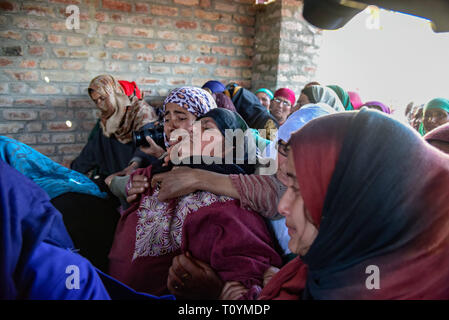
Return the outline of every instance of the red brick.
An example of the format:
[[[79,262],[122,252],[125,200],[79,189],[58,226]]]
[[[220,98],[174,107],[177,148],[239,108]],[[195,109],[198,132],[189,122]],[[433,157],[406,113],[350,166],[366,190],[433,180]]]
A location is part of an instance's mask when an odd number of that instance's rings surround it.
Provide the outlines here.
[[[169,40],[177,40],[178,38],[178,36],[176,32],[170,31],[159,31],[158,33],[158,37],[162,39]]]
[[[89,56],[89,52],[86,50],[78,50],[76,51],[71,51],[69,55],[70,57],[75,58],[87,58]]]
[[[224,66],[229,66],[229,58],[221,58],[219,64],[219,65]]]
[[[46,146],[42,145],[37,145],[32,147],[39,152],[47,156],[54,154],[55,150],[55,146],[49,146],[51,145]]]
[[[137,82],[140,84],[158,84],[160,83],[160,79],[156,79],[152,78],[141,77],[140,79],[139,77]]]
[[[123,14],[119,13],[112,13],[111,15],[111,19],[112,21],[117,23],[121,23],[125,22],[125,16]]]
[[[81,0],[50,0],[50,2],[55,3],[60,3],[69,5],[72,4],[77,5],[81,4]]]
[[[205,34],[201,33],[196,35],[196,39],[202,41],[215,43],[219,42],[219,37],[215,35],[209,34]]]
[[[46,16],[55,17],[55,15],[52,8],[50,7],[40,6],[33,4],[23,4],[21,10],[26,12],[27,14],[31,15],[42,16]]]
[[[19,27],[17,28],[32,29],[45,29],[47,26],[47,21],[33,18],[25,17],[14,17],[14,26]]]
[[[195,6],[199,5],[200,1],[201,0],[174,0],[175,5],[176,4],[179,4],[189,6]]]
[[[128,47],[132,49],[141,49],[145,47],[145,44],[138,42],[128,42]]]
[[[38,79],[38,75],[36,71],[18,72],[11,71],[9,70],[5,70],[4,72],[8,73],[13,79],[18,80],[33,81],[37,81]]]
[[[158,65],[154,66],[150,66],[149,69],[149,73],[154,74],[169,74],[170,72],[170,68],[166,66],[161,66]]]
[[[131,28],[129,27],[117,26],[113,28],[113,34],[119,36],[129,36],[131,33]]]
[[[109,20],[109,18],[107,14],[103,12],[96,12],[94,18],[96,21],[101,22],[105,22]]]
[[[6,31],[1,31],[0,33],[0,37],[5,38],[13,39],[15,40],[19,40],[23,37],[22,36],[20,33],[13,31],[10,30]]]
[[[10,86],[10,91],[14,93],[23,94],[27,93],[28,89],[29,86],[27,84],[23,83],[11,83]]]
[[[125,47],[125,43],[122,41],[113,40],[109,40],[106,44],[105,46],[109,48],[112,48],[121,49]]]
[[[84,39],[80,37],[67,36],[66,41],[67,45],[72,46],[80,46],[84,45]]]
[[[8,84],[6,83],[0,83],[0,94],[4,94],[8,93]]]
[[[216,64],[217,62],[217,58],[212,56],[202,56],[195,59],[196,64],[197,63],[212,64]]]
[[[200,0],[200,7],[205,8],[210,8],[211,6],[211,0]]]
[[[26,128],[27,132],[38,132],[42,131],[43,126],[42,122],[31,122],[26,125]]]
[[[186,9],[181,9],[180,14],[180,16],[185,17],[192,17],[193,15],[193,10],[190,8]]]
[[[138,54],[137,55],[137,60],[140,61],[144,61],[148,62],[149,61],[153,61],[153,56],[152,54],[144,53],[140,53]]]
[[[132,6],[131,4],[126,2],[114,0],[102,0],[103,8],[107,9],[120,11],[127,12],[131,12]]]
[[[35,135],[29,134],[22,134],[24,135],[20,135],[15,139],[25,144],[30,145],[35,144],[37,140]]]
[[[40,85],[31,90],[33,93],[42,94],[56,94],[60,93],[60,91],[57,87],[49,85]]]
[[[180,56],[179,61],[181,63],[185,64],[190,63],[191,59],[190,57],[186,56]]]
[[[179,59],[179,56],[175,55],[158,55],[155,57],[155,61],[158,62],[173,63],[177,63]]]
[[[80,70],[82,69],[84,64],[82,62],[76,61],[64,61],[63,65],[62,63],[62,68],[65,70]]]
[[[152,5],[151,8],[151,13],[152,15],[169,16],[178,16],[178,8],[176,8],[165,6]]]
[[[213,47],[212,48],[212,53],[215,54],[220,54],[230,56],[234,56],[235,54],[235,49],[231,47],[221,47],[215,46]]]
[[[75,135],[71,133],[64,133],[62,134],[56,134],[52,135],[51,139],[52,143],[74,143],[75,141]]]
[[[134,36],[145,37],[149,38],[153,37],[153,30],[150,29],[136,28],[134,29],[133,30],[133,34]]]
[[[12,107],[13,103],[13,99],[10,97],[0,97],[0,106],[3,107]]]
[[[158,48],[158,44],[156,43],[148,43],[147,45],[146,43],[146,48],[150,50],[156,50],[154,49]]]
[[[192,74],[194,70],[192,67],[188,67],[187,66],[183,67],[175,67],[174,70],[174,74],[178,74],[183,75]]]
[[[217,68],[215,71],[215,75],[223,77],[240,77],[241,75],[241,71],[237,69],[226,68],[222,67],[224,68]]]
[[[35,68],[37,64],[35,60],[23,60],[20,65],[21,68]]]
[[[236,60],[232,60],[230,64],[231,67],[252,67],[252,60],[248,59],[234,59]]]
[[[233,21],[236,23],[241,25],[254,26],[255,22],[255,18],[254,17],[250,17],[241,15],[238,15],[234,14],[233,17]]]
[[[237,31],[237,27],[235,25],[229,24],[217,24],[214,29],[215,31],[220,32],[235,32]]]
[[[9,121],[5,123],[0,123],[0,133],[2,134],[6,134],[17,133],[24,130],[24,123],[16,122],[11,122]]]
[[[97,34],[100,35],[105,35],[110,33],[111,27],[108,25],[102,24],[97,27]]]
[[[183,47],[181,43],[177,42],[173,42],[163,46],[166,51],[179,51],[183,49]]]
[[[68,49],[66,48],[54,48],[53,50],[54,54],[58,57],[68,57],[69,55]]]
[[[173,19],[171,18],[158,18],[156,21],[156,26],[157,24],[158,28],[168,28],[172,29],[173,21]]]
[[[10,60],[12,59],[0,58],[0,66],[7,66],[14,63],[14,61]]]
[[[74,126],[75,127],[72,123],[72,127],[68,127],[65,121],[59,121],[55,122],[47,122],[46,125],[48,131],[70,131],[74,130]]]
[[[33,120],[37,118],[37,112],[29,110],[19,110],[16,109],[12,110],[4,110],[3,113],[3,118],[7,120]]]
[[[177,21],[176,24],[175,24],[178,29],[182,29],[191,30],[197,29],[198,25],[197,22],[193,21]]]
[[[195,16],[198,18],[202,20],[209,20],[216,21],[220,19],[220,13],[214,12],[205,11],[200,9],[196,9],[198,10],[195,10]]]
[[[135,11],[139,13],[149,13],[149,5],[144,3],[136,3],[135,6]]]
[[[185,85],[187,84],[186,79],[180,78],[171,78],[173,79],[169,79],[168,82],[170,85],[179,86]]]
[[[39,46],[30,46],[28,50],[28,52],[30,55],[41,56],[45,51],[45,47]]]
[[[48,42],[54,44],[61,44],[63,39],[63,37],[61,35],[49,34],[47,37]]]
[[[39,32],[29,32],[26,37],[28,41],[33,42],[40,42],[44,41],[45,37],[43,33]]]
[[[237,6],[238,5],[227,3],[221,2],[217,2],[215,5],[215,10],[218,11],[232,12],[236,12]]]
[[[253,46],[254,42],[254,40],[253,38],[241,37],[234,37],[232,38],[232,42],[234,45],[249,46]]]
[[[130,53],[126,53],[122,52],[124,53],[113,53],[111,57],[113,58],[111,59],[120,60],[132,60],[132,54]]]
[[[16,99],[14,103],[15,106],[35,106],[33,107],[40,106],[45,106],[47,102],[47,100],[46,99],[32,98],[25,98],[21,99]]]
[[[142,26],[142,25],[147,26],[153,25],[153,18],[145,16],[132,16],[127,19],[127,22],[130,24]]]
[[[43,110],[39,112],[39,117],[40,119],[45,121],[52,120],[56,118],[56,112],[55,112],[51,110]]]

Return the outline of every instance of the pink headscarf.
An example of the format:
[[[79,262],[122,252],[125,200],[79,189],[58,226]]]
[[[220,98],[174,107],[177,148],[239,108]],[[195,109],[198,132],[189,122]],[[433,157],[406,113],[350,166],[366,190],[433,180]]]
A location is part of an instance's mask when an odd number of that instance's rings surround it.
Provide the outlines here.
[[[282,97],[289,100],[290,101],[292,106],[294,105],[296,99],[295,94],[293,91],[287,88],[280,88],[274,93],[274,97]]]
[[[348,94],[350,98],[351,104],[353,105],[354,109],[354,110],[358,110],[363,104],[363,103],[360,96],[357,92],[349,91],[348,90]]]

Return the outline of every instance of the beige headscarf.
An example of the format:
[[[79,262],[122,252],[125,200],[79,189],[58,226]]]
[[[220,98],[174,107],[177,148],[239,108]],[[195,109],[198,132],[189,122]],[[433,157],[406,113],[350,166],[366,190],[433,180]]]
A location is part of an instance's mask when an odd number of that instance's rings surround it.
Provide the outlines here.
[[[139,100],[134,96],[130,99],[125,93],[119,82],[112,75],[101,75],[94,78],[89,85],[88,90],[90,97],[94,91],[104,99],[95,104],[101,112],[101,117],[100,125],[106,137],[115,136],[121,143],[128,143],[132,141],[132,132],[138,130],[146,124],[157,120],[156,114],[153,108],[147,104],[144,100]]]

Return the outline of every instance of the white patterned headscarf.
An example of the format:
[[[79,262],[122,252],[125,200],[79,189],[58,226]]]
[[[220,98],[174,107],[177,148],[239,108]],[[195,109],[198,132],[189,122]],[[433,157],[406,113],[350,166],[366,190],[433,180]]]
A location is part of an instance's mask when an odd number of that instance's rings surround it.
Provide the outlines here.
[[[183,87],[172,90],[166,98],[163,105],[163,111],[165,114],[165,107],[167,103],[172,103],[176,104],[185,109],[197,117],[201,116],[205,114],[212,109],[217,108],[216,102],[210,93],[200,88],[194,87]]]
[[[164,101],[163,106],[163,114],[165,114],[166,106],[167,103],[173,103],[185,109],[192,114],[197,118],[205,114],[212,109],[217,108],[216,102],[210,93],[203,89],[195,87],[180,87],[172,90],[168,95]],[[170,147],[166,136],[164,132],[165,147]]]

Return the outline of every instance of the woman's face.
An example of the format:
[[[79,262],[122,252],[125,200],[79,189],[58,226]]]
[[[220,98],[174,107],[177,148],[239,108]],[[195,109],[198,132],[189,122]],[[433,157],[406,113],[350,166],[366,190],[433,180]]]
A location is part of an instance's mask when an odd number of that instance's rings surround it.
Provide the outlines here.
[[[115,110],[113,108],[109,98],[101,95],[101,94],[94,90],[93,89],[90,93],[90,97],[94,102],[101,113],[100,116],[101,122],[102,120],[103,125],[105,125],[107,119],[109,119],[113,114]]]
[[[164,122],[164,132],[170,145],[173,145],[180,141],[177,140],[175,141],[170,140],[171,133],[177,129],[182,129],[186,130],[190,134],[193,128],[193,124],[196,119],[195,115],[194,115],[185,109],[178,105],[173,103],[167,103],[165,107]]]
[[[290,238],[288,246],[291,251],[302,256],[306,254],[313,243],[318,234],[318,230],[313,223],[309,213],[305,207],[304,201],[301,195],[295,169],[293,157],[291,151],[289,151],[288,155],[286,175],[287,179],[286,184],[287,188],[278,205],[278,212],[286,217],[286,224]]]
[[[256,95],[262,105],[268,109],[270,108],[270,101],[271,101],[269,97],[266,93],[262,92],[258,92]]]
[[[207,117],[201,119],[201,155],[206,156],[217,157],[221,157],[224,153],[225,140],[223,136],[219,130],[215,122],[212,118]],[[218,152],[220,154],[215,154]]]
[[[427,110],[424,116],[423,123],[426,132],[429,132],[437,127],[438,127],[448,122],[449,122],[449,114],[445,111],[441,109],[437,108],[433,109],[431,109]]]
[[[302,93],[301,93],[296,105],[298,110],[303,106],[307,104],[311,103],[307,95],[306,95]]]

